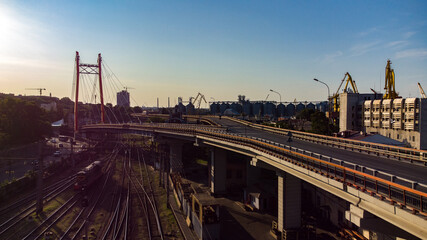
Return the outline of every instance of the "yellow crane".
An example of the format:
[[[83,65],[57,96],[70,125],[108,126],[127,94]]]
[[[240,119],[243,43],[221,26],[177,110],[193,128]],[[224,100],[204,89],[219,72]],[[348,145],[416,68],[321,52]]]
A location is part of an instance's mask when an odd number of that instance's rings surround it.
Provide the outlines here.
[[[420,83],[418,81],[418,86],[420,93],[422,97],[423,98],[427,98],[427,97]]]
[[[344,86],[343,92],[345,93],[349,92],[358,93],[358,90],[355,82],[352,78],[350,74],[347,72],[341,82],[336,92],[333,96],[330,97],[330,101],[332,101],[333,105],[333,113],[338,113],[339,111],[339,106],[338,99],[340,92],[339,94],[342,84],[343,86],[344,81],[346,81],[345,88]],[[350,83],[352,90],[352,92],[348,87],[349,83]]]
[[[385,85],[384,90],[385,88],[385,93],[383,97],[383,99],[392,99],[399,98],[398,94],[395,90],[395,78],[394,69],[390,68],[391,62],[390,60],[387,60],[387,63],[385,71]]]

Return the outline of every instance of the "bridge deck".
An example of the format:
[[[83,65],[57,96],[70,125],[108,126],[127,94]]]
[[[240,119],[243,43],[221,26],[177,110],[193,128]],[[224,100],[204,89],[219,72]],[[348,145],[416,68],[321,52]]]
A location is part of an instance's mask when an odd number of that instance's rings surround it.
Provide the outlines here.
[[[247,127],[239,123],[226,119],[211,118],[212,120],[228,128],[230,133],[236,133],[253,137],[256,137],[280,143],[285,145],[307,150],[316,153],[331,157],[374,169],[420,183],[427,184],[427,167],[420,166],[409,163],[371,155],[331,147],[300,140],[294,138],[291,143],[287,142],[288,138],[287,136],[283,136],[253,128]]]

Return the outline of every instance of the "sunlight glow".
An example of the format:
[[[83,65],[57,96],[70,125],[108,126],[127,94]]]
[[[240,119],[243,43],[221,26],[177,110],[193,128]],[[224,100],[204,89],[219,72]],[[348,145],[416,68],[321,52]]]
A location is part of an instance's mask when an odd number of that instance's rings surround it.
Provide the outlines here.
[[[11,9],[0,4],[0,63],[4,64],[21,65],[27,65],[31,60],[32,53],[42,50],[39,41],[38,32],[40,29],[35,23],[20,15]]]

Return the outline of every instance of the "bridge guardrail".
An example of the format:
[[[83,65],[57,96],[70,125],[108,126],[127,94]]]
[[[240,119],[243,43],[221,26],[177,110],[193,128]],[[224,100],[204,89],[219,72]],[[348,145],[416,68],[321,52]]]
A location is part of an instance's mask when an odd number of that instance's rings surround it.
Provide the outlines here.
[[[287,135],[290,131],[293,137],[310,142],[319,143],[335,147],[353,150],[351,151],[365,152],[369,154],[373,153],[379,156],[393,157],[399,160],[403,159],[411,162],[411,163],[415,162],[427,166],[427,151],[395,146],[393,146],[382,144],[365,142],[351,139],[347,139],[304,132],[293,130],[277,128],[249,122],[231,117],[223,117],[225,118],[248,126],[282,135]]]
[[[392,204],[398,203],[403,208],[405,207],[411,210],[414,214],[420,213],[427,217],[427,193],[422,192],[375,176],[331,162],[300,153],[291,149],[286,149],[284,145],[270,142],[264,142],[260,140],[221,132],[212,128],[202,128],[184,125],[178,126],[156,124],[150,125],[132,125],[132,129],[139,130],[146,130],[154,132],[157,130],[164,132],[181,133],[187,134],[195,137],[200,136],[204,136],[241,145],[250,147],[254,149],[299,166],[327,177],[341,182],[347,187],[352,187],[369,193],[373,196],[377,196],[380,200],[388,200]],[[99,124],[94,126],[85,126],[85,128],[100,128],[121,129],[122,126],[107,124]]]

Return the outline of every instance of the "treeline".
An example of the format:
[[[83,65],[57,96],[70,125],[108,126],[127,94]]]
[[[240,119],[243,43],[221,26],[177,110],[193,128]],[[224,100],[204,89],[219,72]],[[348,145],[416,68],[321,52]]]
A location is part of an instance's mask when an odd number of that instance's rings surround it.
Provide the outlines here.
[[[0,98],[0,148],[4,148],[13,145],[30,143],[41,139],[50,135],[52,131],[48,113],[42,109],[34,102],[12,97]]]
[[[296,119],[289,119],[282,121],[276,122],[276,127],[289,129],[294,130],[305,131],[318,134],[326,135],[330,135],[338,131],[338,127],[331,123],[324,113],[317,110],[309,109],[305,109],[296,114]],[[304,128],[307,122],[309,122],[311,126],[311,129],[306,129]]]

